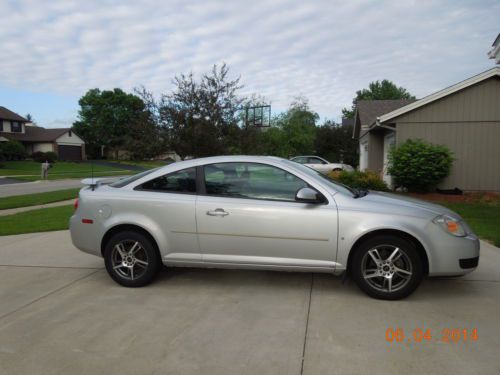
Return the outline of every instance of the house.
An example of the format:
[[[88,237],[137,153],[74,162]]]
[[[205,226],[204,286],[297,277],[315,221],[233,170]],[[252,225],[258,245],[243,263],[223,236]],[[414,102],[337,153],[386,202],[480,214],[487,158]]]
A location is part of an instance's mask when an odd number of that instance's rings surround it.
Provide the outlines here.
[[[500,33],[499,33],[492,45],[492,49],[488,52],[488,55],[490,59],[494,59],[496,64],[500,64]]]
[[[389,151],[392,146],[400,144],[409,139],[421,139],[428,142],[447,146],[454,154],[455,158],[450,176],[445,179],[439,187],[445,189],[458,188],[469,191],[500,191],[500,147],[497,142],[500,137],[500,67],[496,67],[413,102],[395,101],[359,101],[355,115],[354,137],[359,139],[360,153],[360,169],[375,171],[387,182],[391,184],[391,178],[387,172]]]
[[[3,141],[15,140],[21,142],[29,155],[39,151],[44,152],[54,151],[61,160],[85,160],[85,142],[69,128],[48,129],[30,124],[28,120],[11,111],[4,107],[0,107],[0,142]]]

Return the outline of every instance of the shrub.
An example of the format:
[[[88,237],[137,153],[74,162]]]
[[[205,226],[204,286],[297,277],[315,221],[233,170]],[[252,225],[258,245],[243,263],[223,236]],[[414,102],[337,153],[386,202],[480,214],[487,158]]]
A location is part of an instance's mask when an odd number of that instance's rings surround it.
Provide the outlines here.
[[[46,161],[50,163],[54,163],[57,159],[58,158],[56,153],[49,151],[50,152],[45,152],[37,151],[32,154],[32,156],[33,160],[42,163]]]
[[[393,176],[396,187],[403,187],[413,192],[425,192],[434,189],[450,173],[453,161],[453,157],[452,153],[446,146],[427,143],[421,140],[408,140],[390,151],[389,158],[390,165],[389,169],[389,173]]]
[[[0,142],[0,151],[1,159],[9,161],[24,160],[26,157],[26,152],[24,146],[20,142],[16,141],[8,141],[6,142]]]
[[[376,173],[368,171],[364,172],[358,171],[354,171],[350,172],[346,171],[342,171],[340,172],[331,172],[327,175],[336,181],[337,181],[343,184],[356,189],[366,190],[370,190],[387,191],[389,190],[386,184]]]
[[[58,160],[58,156],[55,152],[49,151],[50,152],[46,152],[45,155],[46,161],[47,159],[49,163],[54,163]]]

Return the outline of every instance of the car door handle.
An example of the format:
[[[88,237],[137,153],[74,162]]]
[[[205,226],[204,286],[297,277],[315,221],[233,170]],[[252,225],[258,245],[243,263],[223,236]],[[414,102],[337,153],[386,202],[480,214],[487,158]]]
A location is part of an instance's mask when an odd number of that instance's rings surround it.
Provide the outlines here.
[[[207,211],[206,214],[210,216],[218,216],[223,217],[229,215],[229,213],[225,211],[225,210],[221,208],[217,208],[217,209],[211,211]]]

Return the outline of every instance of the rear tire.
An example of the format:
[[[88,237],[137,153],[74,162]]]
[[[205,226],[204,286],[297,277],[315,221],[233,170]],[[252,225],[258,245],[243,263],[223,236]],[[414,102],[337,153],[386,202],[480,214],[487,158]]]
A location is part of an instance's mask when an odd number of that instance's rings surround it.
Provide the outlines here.
[[[421,282],[423,277],[423,264],[414,243],[398,236],[380,235],[367,240],[360,244],[354,251],[351,267],[351,273],[354,280],[360,289],[373,298],[387,300],[397,300],[407,297],[415,291]]]
[[[162,265],[161,259],[158,251],[154,243],[146,236],[140,233],[132,231],[126,231],[115,234],[107,243],[104,252],[105,265],[108,273],[114,281],[123,286],[130,287],[141,287],[150,283],[157,275]]]

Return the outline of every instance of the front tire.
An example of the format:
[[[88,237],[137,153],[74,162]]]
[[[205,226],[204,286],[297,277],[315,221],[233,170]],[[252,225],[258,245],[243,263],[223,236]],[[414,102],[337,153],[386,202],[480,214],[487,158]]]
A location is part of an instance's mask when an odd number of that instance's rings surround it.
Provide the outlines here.
[[[141,287],[150,283],[157,276],[162,264],[157,248],[148,237],[140,233],[132,231],[125,231],[116,234],[107,242],[104,253],[105,265],[108,273],[114,281],[123,286],[130,287]]]
[[[405,239],[400,237],[383,235],[374,237],[365,241],[359,246],[354,251],[351,267],[351,271],[354,280],[360,289],[373,298],[388,300],[396,300],[404,298],[408,296],[414,292],[421,282],[423,277],[423,264],[414,243]]]

